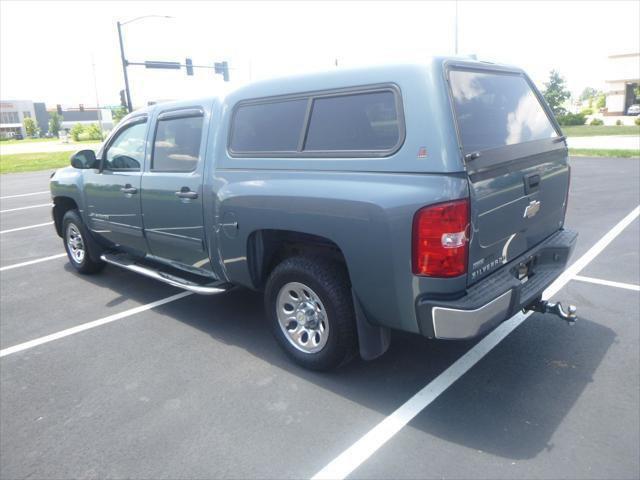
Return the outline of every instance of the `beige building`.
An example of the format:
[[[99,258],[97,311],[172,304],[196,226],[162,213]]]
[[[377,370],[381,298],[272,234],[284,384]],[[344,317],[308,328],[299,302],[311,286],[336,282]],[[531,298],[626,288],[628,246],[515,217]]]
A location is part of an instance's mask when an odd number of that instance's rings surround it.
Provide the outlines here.
[[[608,65],[606,75],[606,115],[625,115],[629,107],[635,103],[640,103],[640,98],[636,97],[635,90],[640,84],[640,53],[628,53],[624,54],[609,55],[608,60]]]

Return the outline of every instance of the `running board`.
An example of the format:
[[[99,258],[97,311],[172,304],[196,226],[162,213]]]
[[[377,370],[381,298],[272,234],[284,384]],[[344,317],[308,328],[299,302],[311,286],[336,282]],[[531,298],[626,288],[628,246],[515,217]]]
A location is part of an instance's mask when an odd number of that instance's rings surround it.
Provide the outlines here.
[[[218,294],[228,291],[232,286],[229,284],[221,282],[216,282],[205,284],[197,283],[166,272],[161,271],[152,267],[140,264],[126,254],[117,254],[107,253],[101,255],[100,259],[105,262],[137,273],[185,290],[199,294],[208,295]]]

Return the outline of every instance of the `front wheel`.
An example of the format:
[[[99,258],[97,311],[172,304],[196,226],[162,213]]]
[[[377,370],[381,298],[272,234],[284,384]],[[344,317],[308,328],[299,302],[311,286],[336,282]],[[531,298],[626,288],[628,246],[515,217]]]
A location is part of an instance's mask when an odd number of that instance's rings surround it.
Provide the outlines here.
[[[70,263],[74,269],[81,273],[86,274],[94,273],[100,271],[104,266],[104,262],[100,261],[94,261],[89,253],[90,245],[86,230],[80,216],[76,210],[70,210],[64,214],[62,225],[63,227],[63,237],[65,249]]]
[[[280,345],[291,358],[303,367],[315,370],[328,370],[345,364],[352,359],[356,351],[357,339],[353,304],[348,276],[344,266],[334,262],[321,259],[302,257],[293,257],[285,260],[275,268],[268,279],[265,291],[265,305],[273,334]]]

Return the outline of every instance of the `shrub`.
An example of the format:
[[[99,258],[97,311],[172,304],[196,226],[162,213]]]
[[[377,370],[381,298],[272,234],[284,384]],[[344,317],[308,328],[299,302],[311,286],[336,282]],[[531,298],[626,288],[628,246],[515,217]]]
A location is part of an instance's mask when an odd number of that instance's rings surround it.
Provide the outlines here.
[[[84,133],[84,128],[82,124],[78,123],[74,125],[70,131],[71,136],[73,140],[77,142],[78,141],[80,140],[80,136]]]
[[[596,107],[597,109],[604,108],[606,105],[606,96],[603,94],[597,98]]]
[[[593,114],[594,113],[592,108],[585,108],[581,110],[580,114],[585,115],[583,116],[588,116]]]
[[[617,121],[616,119],[615,125],[618,126],[622,126],[623,124],[623,123],[619,118]]]
[[[557,118],[559,124],[563,126],[578,125],[584,125],[586,121],[585,115],[581,113],[574,114],[568,113],[564,115],[559,115],[555,118]]]
[[[589,125],[594,126],[599,126],[604,125],[604,124],[603,120],[597,118],[593,118]]]
[[[128,113],[128,112],[127,108],[123,106],[120,106],[113,109],[112,110],[112,116],[114,124],[115,125],[121,121]]]
[[[89,140],[103,140],[102,136],[102,132],[97,124],[90,124],[85,130],[85,134],[86,134]]]
[[[640,117],[637,117],[634,121],[635,125],[636,125],[640,126]]]

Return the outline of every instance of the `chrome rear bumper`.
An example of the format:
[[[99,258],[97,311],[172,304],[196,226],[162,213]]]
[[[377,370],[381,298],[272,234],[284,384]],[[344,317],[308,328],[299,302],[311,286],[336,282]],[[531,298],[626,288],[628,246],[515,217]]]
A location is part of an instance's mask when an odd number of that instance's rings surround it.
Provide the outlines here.
[[[436,338],[445,339],[458,339],[471,338],[478,335],[501,322],[505,317],[509,310],[512,295],[512,291],[510,290],[495,299],[479,308],[472,310],[464,310],[437,306],[432,308],[432,315],[434,332]]]
[[[467,339],[482,335],[524,308],[539,300],[543,292],[564,270],[576,243],[577,233],[565,230],[559,230],[524,254],[505,265],[498,271],[470,286],[465,291],[444,295],[432,295],[425,293],[416,299],[416,313],[421,333],[428,338],[449,339]],[[532,265],[530,274],[525,281],[518,278],[518,267],[523,264]]]

